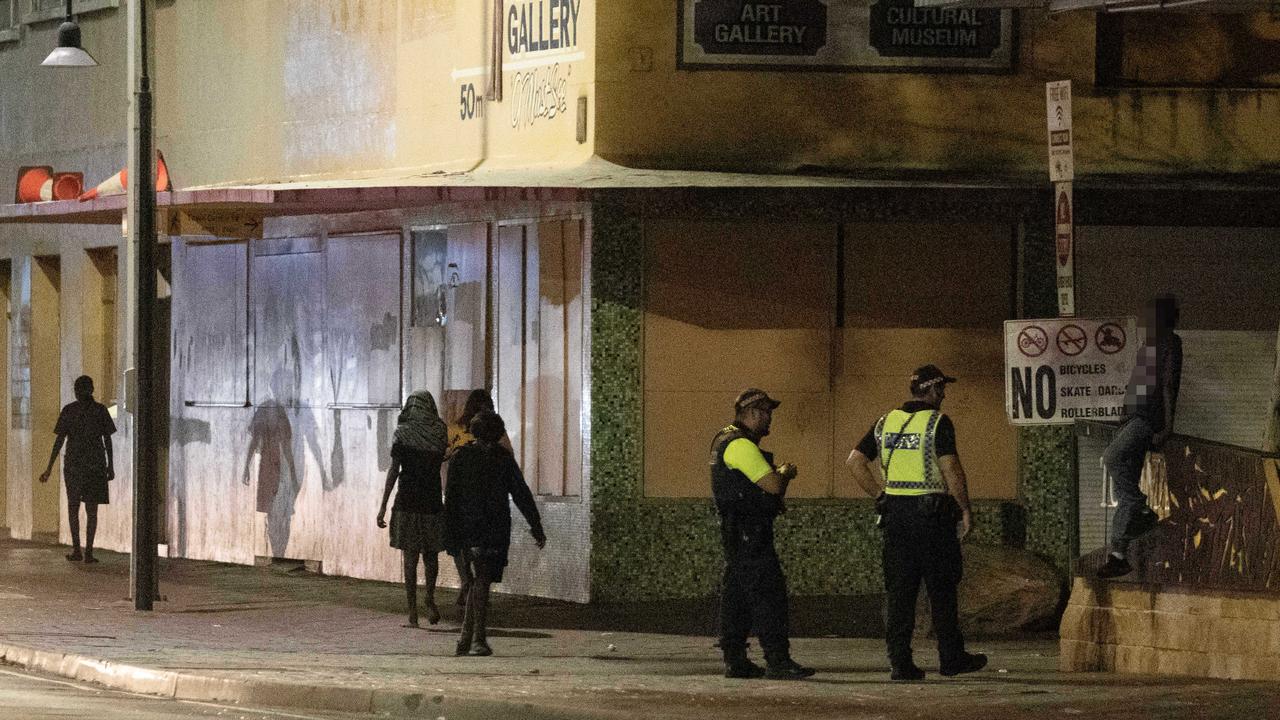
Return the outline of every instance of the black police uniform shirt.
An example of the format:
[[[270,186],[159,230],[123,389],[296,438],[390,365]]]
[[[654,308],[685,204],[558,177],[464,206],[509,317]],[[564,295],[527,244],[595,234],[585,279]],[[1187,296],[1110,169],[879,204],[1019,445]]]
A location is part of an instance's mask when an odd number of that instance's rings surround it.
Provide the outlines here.
[[[935,448],[937,456],[958,455],[955,430],[951,419],[943,413],[935,429]],[[873,460],[877,458],[880,450],[879,443],[875,436],[875,423],[858,444],[856,448],[860,453],[869,459]],[[935,409],[930,405],[922,401],[911,400],[905,403],[900,409],[905,412],[910,413]],[[884,431],[893,431],[893,428],[886,427]]]

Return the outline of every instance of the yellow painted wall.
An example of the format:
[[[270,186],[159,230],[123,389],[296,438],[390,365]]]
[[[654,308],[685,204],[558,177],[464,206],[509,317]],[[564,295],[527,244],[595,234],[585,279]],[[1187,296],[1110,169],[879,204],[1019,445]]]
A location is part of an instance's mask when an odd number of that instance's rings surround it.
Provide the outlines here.
[[[156,144],[164,152],[177,187],[468,169],[483,162],[499,165],[569,162],[590,156],[591,144],[576,141],[578,98],[593,96],[595,0],[559,1],[553,31],[549,0],[540,23],[520,0],[503,0],[503,101],[484,102],[493,3],[474,0],[312,1],[223,0],[157,4],[153,32]],[[102,63],[98,68],[60,71],[38,66],[55,43],[57,21],[29,25],[20,41],[0,43],[0,76],[5,77],[4,123],[0,123],[0,177],[12,178],[19,164],[51,164],[60,169],[85,171],[87,184],[94,185],[124,165],[128,86],[125,70],[126,11],[123,7],[81,15],[85,48]],[[517,52],[509,50],[507,21],[515,8]],[[527,40],[520,45],[521,8],[525,8]],[[463,118],[464,93],[471,117]]]
[[[1280,159],[1280,137],[1273,130],[1280,107],[1280,90],[1101,90],[1093,88],[1095,47],[1093,14],[1076,12],[1050,16],[1034,11],[1022,11],[1015,69],[1011,74],[683,70],[677,69],[677,3],[667,0],[631,0],[602,6],[599,21],[597,154],[610,160],[639,166],[735,168],[786,171],[803,167],[849,171],[927,170],[1043,176],[1046,171],[1045,81],[1067,79],[1073,82],[1077,173],[1245,172],[1271,167]]]

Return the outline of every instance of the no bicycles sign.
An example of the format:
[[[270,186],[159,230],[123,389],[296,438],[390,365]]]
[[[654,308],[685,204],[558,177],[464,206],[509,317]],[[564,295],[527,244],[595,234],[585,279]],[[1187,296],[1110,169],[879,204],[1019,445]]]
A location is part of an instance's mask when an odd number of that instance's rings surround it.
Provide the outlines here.
[[[1124,395],[1141,339],[1137,337],[1134,317],[1069,318],[1005,321],[1005,356],[1006,414],[1013,425],[1069,424],[1078,419],[1118,419],[1122,416]]]

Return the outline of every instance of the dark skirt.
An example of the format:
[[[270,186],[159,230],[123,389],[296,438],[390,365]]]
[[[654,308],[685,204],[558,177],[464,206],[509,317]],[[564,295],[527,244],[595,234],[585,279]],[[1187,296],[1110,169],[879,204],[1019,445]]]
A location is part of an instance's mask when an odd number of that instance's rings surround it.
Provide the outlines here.
[[[390,546],[407,552],[421,552],[425,554],[437,554],[443,550],[442,531],[443,517],[441,513],[412,513],[393,510],[390,523]]]
[[[64,481],[68,503],[74,505],[79,503],[90,504],[109,504],[109,484],[104,474],[96,474],[89,475],[71,474],[64,472]]]

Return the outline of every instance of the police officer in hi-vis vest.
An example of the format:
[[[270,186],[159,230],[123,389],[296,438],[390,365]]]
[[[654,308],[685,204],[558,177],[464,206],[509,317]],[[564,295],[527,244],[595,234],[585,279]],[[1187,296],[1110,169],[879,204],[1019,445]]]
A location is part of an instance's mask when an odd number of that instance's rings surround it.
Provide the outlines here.
[[[725,567],[722,586],[720,646],[725,660],[725,677],[733,678],[804,679],[816,671],[796,663],[789,654],[787,586],[773,542],[773,520],[784,509],[782,501],[790,481],[798,474],[794,464],[773,465],[773,454],[761,450],[758,444],[769,432],[772,414],[779,404],[760,389],[747,389],[735,401],[735,422],[721,430],[712,441],[710,461],[712,488],[721,523]],[[757,666],[747,658],[747,637],[753,626],[763,649],[767,668]]]
[[[910,379],[911,400],[880,418],[850,454],[847,463],[857,484],[871,496],[877,496],[876,506],[884,536],[883,569],[887,598],[887,642],[892,680],[921,680],[925,673],[913,661],[911,646],[919,584],[925,581],[938,645],[941,675],[950,676],[976,671],[986,666],[986,655],[966,653],[958,619],[957,590],[962,573],[961,542],[971,528],[971,513],[966,478],[957,453],[955,430],[951,420],[940,411],[947,384],[956,381],[931,364],[917,369]],[[877,460],[886,485],[882,488],[872,473],[871,466]]]

